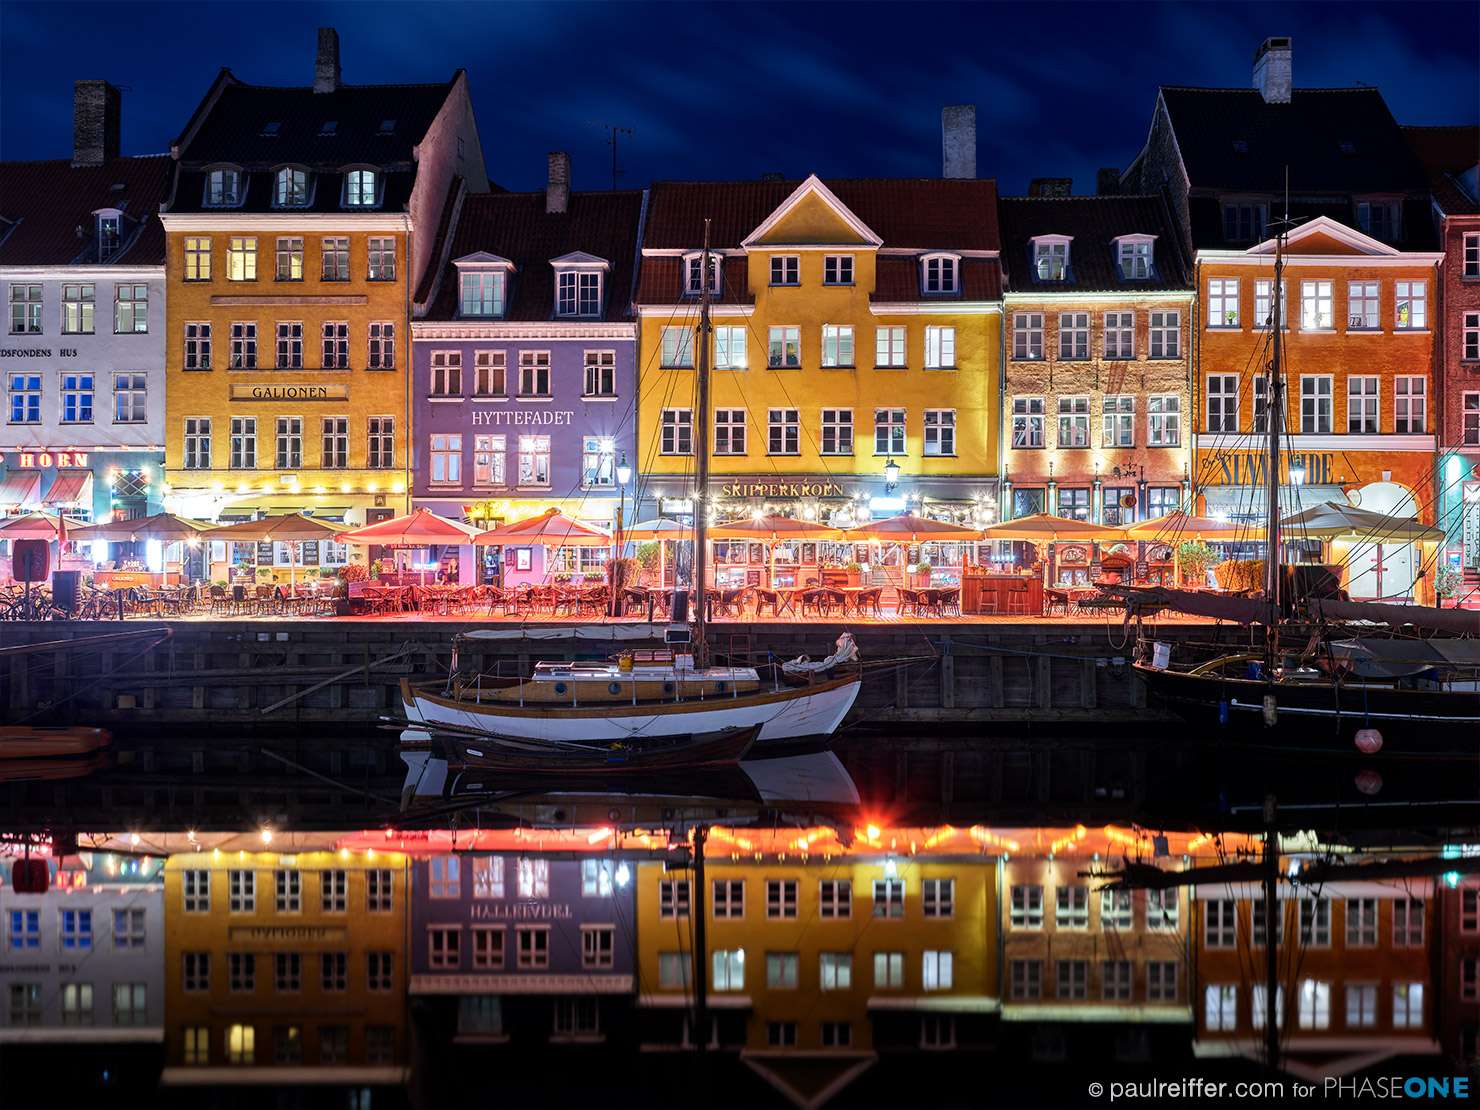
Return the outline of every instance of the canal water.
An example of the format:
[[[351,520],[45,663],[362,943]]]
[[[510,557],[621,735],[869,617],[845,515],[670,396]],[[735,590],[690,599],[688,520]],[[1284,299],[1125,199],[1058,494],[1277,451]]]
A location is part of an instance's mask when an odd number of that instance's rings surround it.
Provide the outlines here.
[[[558,779],[463,770],[423,734],[384,728],[117,734],[101,756],[0,765],[0,916],[7,946],[0,967],[0,1105],[277,1106],[829,1106],[1085,1105],[1121,1084],[1197,1079],[1275,1106],[1380,1075],[1457,1083],[1473,1080],[1480,1018],[1480,763],[1251,758],[1156,721],[1141,730],[855,727],[825,753],[753,762],[712,774]],[[1276,888],[1274,1067],[1268,1047],[1264,883]]]

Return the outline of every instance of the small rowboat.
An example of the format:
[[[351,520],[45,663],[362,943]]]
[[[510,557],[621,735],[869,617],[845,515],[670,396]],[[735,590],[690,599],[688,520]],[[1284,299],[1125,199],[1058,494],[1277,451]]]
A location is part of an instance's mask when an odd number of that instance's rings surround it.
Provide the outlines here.
[[[111,733],[104,729],[80,727],[45,728],[14,726],[0,726],[0,760],[32,759],[84,755],[109,746],[112,739]]]

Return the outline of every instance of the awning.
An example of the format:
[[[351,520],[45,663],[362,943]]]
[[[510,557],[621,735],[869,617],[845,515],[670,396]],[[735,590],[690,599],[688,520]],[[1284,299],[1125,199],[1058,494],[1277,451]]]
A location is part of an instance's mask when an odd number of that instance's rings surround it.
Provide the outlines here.
[[[1235,516],[1266,516],[1268,502],[1267,489],[1262,486],[1211,485],[1198,487],[1198,494],[1206,498],[1207,516],[1215,510]],[[1341,485],[1302,485],[1297,487],[1288,484],[1280,486],[1279,503],[1282,517],[1331,501],[1345,505],[1347,499]]]
[[[275,517],[291,515],[300,515],[303,511],[303,507],[273,507],[268,509],[266,515],[269,517]]]
[[[22,470],[9,473],[0,482],[0,509],[34,506],[39,503],[35,499],[41,476],[39,472]]]
[[[43,499],[43,503],[49,505],[71,505],[84,501],[90,504],[93,476],[93,472],[89,469],[60,470]]]
[[[344,517],[350,510],[350,506],[321,506],[312,508],[309,515],[318,520],[343,521]]]
[[[255,510],[251,508],[231,507],[222,510],[217,517],[218,523],[233,523],[255,519]]]

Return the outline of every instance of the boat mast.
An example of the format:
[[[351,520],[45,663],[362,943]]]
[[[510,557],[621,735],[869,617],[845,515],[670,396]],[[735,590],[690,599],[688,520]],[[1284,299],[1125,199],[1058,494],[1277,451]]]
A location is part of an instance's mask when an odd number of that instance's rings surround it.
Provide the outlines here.
[[[1283,297],[1281,289],[1283,230],[1277,234],[1272,302],[1271,333],[1273,347],[1267,393],[1266,420],[1269,433],[1269,451],[1267,467],[1267,535],[1268,547],[1266,596],[1270,605],[1270,616],[1267,628],[1268,659],[1271,669],[1278,654],[1278,626],[1280,617],[1280,549],[1279,508],[1280,441],[1285,409],[1281,360]]]
[[[695,646],[696,664],[699,669],[707,669],[708,659],[706,632],[706,542],[709,472],[709,315],[711,286],[710,273],[710,221],[706,218],[701,263],[701,287],[700,316],[697,339],[698,350],[696,411],[692,432],[696,454],[696,494],[694,502],[695,586]]]

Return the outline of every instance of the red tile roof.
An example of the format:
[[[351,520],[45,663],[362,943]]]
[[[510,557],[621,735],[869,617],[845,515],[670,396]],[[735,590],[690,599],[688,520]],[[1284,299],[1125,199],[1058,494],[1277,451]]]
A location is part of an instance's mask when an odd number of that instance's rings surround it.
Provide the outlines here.
[[[682,299],[698,303],[698,297],[685,297],[684,259],[673,256],[645,256],[642,260],[636,302],[643,304],[678,304]],[[712,303],[724,305],[749,305],[754,303],[754,296],[749,289],[747,260],[742,256],[725,257],[721,270],[722,289],[712,297]]]
[[[996,250],[999,246],[994,179],[842,179],[823,182],[859,219],[881,237],[886,247],[922,250]],[[643,245],[644,249],[698,249],[702,244],[705,218],[711,220],[711,247],[736,248],[803,183],[794,181],[660,182],[653,184]]]
[[[0,265],[62,265],[96,263],[95,210],[121,207],[127,219],[143,221],[108,264],[162,265],[165,258],[165,238],[158,216],[160,204],[168,196],[173,162],[168,155],[116,158],[97,166],[73,167],[69,160],[0,163],[0,221]],[[87,229],[83,237],[76,234],[79,227]]]
[[[1480,214],[1480,204],[1466,195],[1451,179],[1480,164],[1480,127],[1468,125],[1447,127],[1424,127],[1404,126],[1401,131],[1428,174],[1435,198],[1447,215]]]
[[[612,267],[605,282],[606,307],[602,318],[613,322],[629,317],[643,196],[639,190],[570,193],[567,213],[547,214],[545,192],[469,194],[464,198],[435,300],[427,315],[432,320],[452,320],[458,308],[458,283],[452,261],[483,250],[517,264],[507,321],[544,321],[554,319],[554,272],[549,260],[579,251],[607,260]]]

